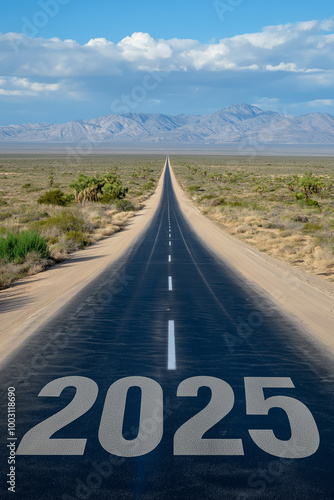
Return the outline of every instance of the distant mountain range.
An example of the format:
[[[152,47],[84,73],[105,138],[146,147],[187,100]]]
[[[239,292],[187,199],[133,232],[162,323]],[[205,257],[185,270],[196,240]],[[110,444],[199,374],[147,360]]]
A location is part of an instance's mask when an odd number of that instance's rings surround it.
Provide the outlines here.
[[[0,127],[0,142],[41,143],[77,143],[88,142],[93,145],[106,144],[124,145],[129,144],[208,144],[217,145],[227,143],[243,143],[256,147],[262,144],[334,144],[334,116],[324,113],[315,113],[299,116],[291,116],[272,111],[264,111],[255,106],[244,104],[240,104],[227,107],[215,113],[201,116],[191,115],[182,115],[172,116],[161,114],[141,114],[130,113],[122,115],[110,115],[86,121],[78,120],[61,125],[55,125],[45,123],[3,126]]]

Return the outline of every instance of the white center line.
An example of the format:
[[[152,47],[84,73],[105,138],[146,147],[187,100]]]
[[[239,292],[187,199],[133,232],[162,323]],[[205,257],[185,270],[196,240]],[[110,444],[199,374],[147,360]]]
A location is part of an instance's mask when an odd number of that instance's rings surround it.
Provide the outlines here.
[[[171,262],[171,255],[169,255],[169,257],[168,261]]]
[[[168,279],[169,287],[169,291],[172,291],[172,278],[170,275]]]
[[[169,246],[171,246],[171,241],[169,241]]]
[[[174,320],[170,320],[169,322],[168,320],[168,370],[176,370],[176,363],[175,342],[175,333]]]

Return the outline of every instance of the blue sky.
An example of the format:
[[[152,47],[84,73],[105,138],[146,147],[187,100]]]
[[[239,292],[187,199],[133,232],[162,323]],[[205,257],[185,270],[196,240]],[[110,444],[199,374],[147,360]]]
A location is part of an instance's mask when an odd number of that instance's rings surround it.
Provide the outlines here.
[[[149,0],[120,2],[96,0],[46,0],[30,1],[19,0],[7,4],[0,21],[0,125],[30,122],[63,122],[78,118],[86,119],[117,112],[183,113],[206,114],[235,103],[245,102],[289,114],[299,114],[317,111],[334,113],[334,7],[332,1],[310,1],[210,0],[154,2]]]

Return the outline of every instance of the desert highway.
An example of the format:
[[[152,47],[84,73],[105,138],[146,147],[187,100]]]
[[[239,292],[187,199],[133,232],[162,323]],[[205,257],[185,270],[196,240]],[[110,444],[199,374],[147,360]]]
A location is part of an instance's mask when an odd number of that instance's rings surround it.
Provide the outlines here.
[[[56,316],[25,342],[8,360],[1,372],[3,418],[7,413],[7,390],[15,395],[16,411],[14,434],[8,434],[12,427],[2,426],[3,444],[1,448],[2,492],[8,493],[8,498],[46,500],[88,499],[92,500],[251,499],[328,500],[334,497],[333,445],[334,441],[334,367],[332,359],[266,296],[211,252],[191,228],[176,199],[167,162],[161,203],[148,229],[127,253],[84,289]],[[15,460],[15,496],[4,488],[11,450]]]

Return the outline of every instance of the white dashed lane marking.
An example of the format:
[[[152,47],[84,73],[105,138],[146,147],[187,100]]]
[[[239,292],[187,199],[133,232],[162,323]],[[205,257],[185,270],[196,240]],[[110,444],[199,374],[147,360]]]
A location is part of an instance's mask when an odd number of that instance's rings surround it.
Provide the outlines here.
[[[176,362],[175,341],[175,329],[174,320],[170,320],[169,322],[168,320],[168,370],[176,370]]]

